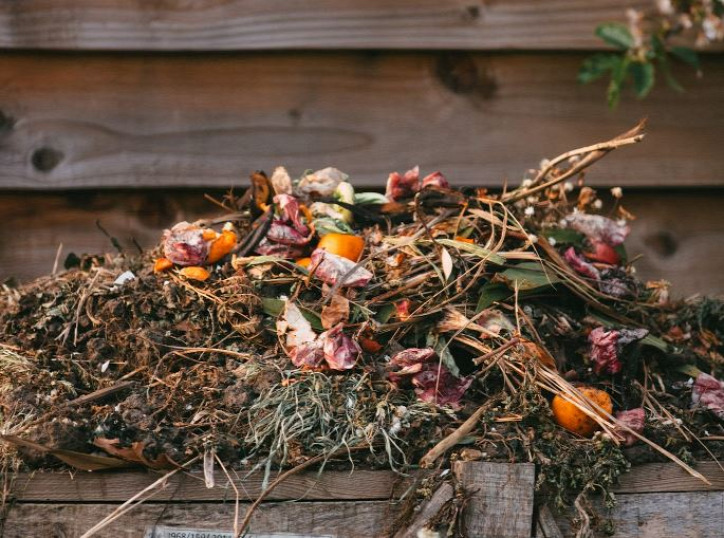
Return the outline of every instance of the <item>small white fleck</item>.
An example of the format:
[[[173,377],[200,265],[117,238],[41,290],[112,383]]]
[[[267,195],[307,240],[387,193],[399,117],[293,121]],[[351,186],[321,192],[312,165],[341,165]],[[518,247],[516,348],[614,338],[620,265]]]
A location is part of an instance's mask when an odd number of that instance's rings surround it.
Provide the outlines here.
[[[534,215],[535,214],[535,210],[533,206],[527,206],[524,211],[524,214],[529,217]]]
[[[569,192],[573,190],[574,188],[574,184],[571,182],[566,182],[564,185],[564,190],[567,192]]]
[[[623,194],[622,189],[621,187],[613,187],[610,192],[613,197],[618,199],[622,198]]]
[[[552,237],[550,237],[548,238],[548,242],[551,246],[555,246],[557,243],[556,239]]]
[[[531,195],[527,197],[526,200],[529,204],[535,204],[538,200],[537,196]]]
[[[532,185],[533,182],[532,179],[524,179],[522,182],[522,187],[526,188]]]
[[[107,370],[110,364],[110,360],[106,360],[101,366],[100,369],[102,373],[105,373]]]
[[[602,201],[600,199],[596,199],[592,204],[595,209],[601,209],[603,205]]]
[[[528,241],[532,244],[534,244],[538,242],[538,237],[534,234],[529,234],[528,237]]]
[[[125,271],[117,277],[118,278],[114,281],[114,285],[122,285],[135,279],[136,278],[135,274],[131,271]]]

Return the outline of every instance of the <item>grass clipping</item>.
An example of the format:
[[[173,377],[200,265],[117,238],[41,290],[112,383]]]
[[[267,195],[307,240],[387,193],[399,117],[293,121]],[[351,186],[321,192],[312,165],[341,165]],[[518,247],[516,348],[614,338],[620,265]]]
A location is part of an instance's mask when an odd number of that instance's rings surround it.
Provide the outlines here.
[[[169,254],[168,240],[141,256],[91,256],[76,260],[76,268],[17,287],[5,286],[0,295],[0,418],[3,477],[8,482],[17,469],[68,466],[89,470],[134,466],[174,470],[202,465],[212,487],[214,466],[264,472],[267,485],[284,469],[306,468],[314,464],[390,468],[403,474],[418,465],[443,468],[456,459],[537,463],[539,495],[557,508],[576,507],[579,536],[601,525],[587,502],[589,493],[602,491],[608,500],[617,476],[634,463],[669,459],[706,482],[690,465],[696,457],[716,458],[723,449],[721,420],[710,406],[692,406],[692,379],[704,373],[721,376],[724,306],[711,298],[671,303],[666,283],[636,281],[622,243],[631,217],[616,190],[609,208],[582,182],[585,169],[610,151],[642,140],[642,124],[610,141],[574,150],[546,162],[517,188],[496,194],[474,189],[454,190],[439,172],[420,180],[416,170],[390,176],[387,195],[352,192],[344,174],[329,168],[293,181],[279,168],[270,179],[257,173],[244,197],[229,195],[219,202],[225,215],[192,225],[234,247],[202,271],[185,271],[177,261],[153,261]],[[362,259],[330,268],[314,246],[322,234],[351,233],[365,239]],[[593,437],[581,437],[556,425],[549,403],[557,394],[597,424]],[[582,397],[580,386],[593,386],[611,395],[613,415]],[[296,308],[306,341],[289,340],[289,304]],[[645,420],[639,425],[617,418],[619,412],[641,409]],[[311,254],[311,265],[294,261]]]

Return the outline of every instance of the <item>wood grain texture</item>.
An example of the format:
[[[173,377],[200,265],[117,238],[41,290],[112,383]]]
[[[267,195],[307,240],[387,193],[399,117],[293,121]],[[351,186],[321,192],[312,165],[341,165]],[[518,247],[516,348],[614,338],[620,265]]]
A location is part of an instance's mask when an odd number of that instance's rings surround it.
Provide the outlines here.
[[[114,502],[123,502],[159,479],[160,475],[149,472],[136,471],[120,473],[80,473],[52,472],[18,475],[13,488],[13,497],[20,502],[81,502],[85,503]],[[326,471],[319,475],[313,472],[291,476],[268,495],[267,500],[333,500],[337,501],[354,500],[389,500],[409,487],[412,479],[406,479],[390,471],[357,470],[352,473],[345,471]],[[231,502],[235,500],[235,492],[225,475],[219,471],[215,477],[215,488],[206,488],[203,473],[193,473],[174,476],[168,479],[166,485],[153,497],[152,502],[184,502],[188,501],[205,502]],[[255,501],[262,492],[262,474],[256,473],[247,478],[241,473],[234,481],[244,501]]]
[[[606,2],[592,2],[585,0],[548,0],[544,8],[534,0],[485,1],[481,0],[197,0],[190,2],[141,2],[126,0],[24,0],[20,2],[0,2],[0,47],[15,48],[118,50],[227,50],[348,48],[355,49],[599,49],[603,43],[592,34],[596,25],[609,20],[624,21],[626,7],[651,5],[645,0],[610,0]]]
[[[535,464],[507,464],[484,462],[458,462],[454,463],[453,470],[463,487],[471,494],[465,507],[464,522],[467,535],[473,538],[527,538],[531,537],[534,503]]]
[[[614,490],[616,494],[639,493],[685,492],[708,491],[724,491],[724,472],[717,462],[702,462],[696,465],[696,470],[700,472],[710,481],[711,485],[706,484],[692,476],[678,466],[670,463],[656,463],[641,465],[633,468],[631,472],[620,476],[618,484]]]
[[[617,505],[610,514],[598,504],[599,515],[603,518],[609,518],[615,526],[615,538],[660,538],[665,537],[688,538],[721,538],[724,525],[724,492],[697,492],[695,493],[666,493],[619,495]],[[575,535],[567,518],[559,518],[558,522],[565,537]],[[607,535],[602,533],[595,536],[603,537]]]
[[[389,172],[419,164],[423,171],[442,170],[455,185],[500,186],[506,180],[517,184],[541,159],[606,139],[628,129],[641,117],[649,117],[649,134],[642,144],[619,150],[596,165],[588,175],[591,184],[632,186],[723,185],[721,140],[724,136],[724,55],[704,58],[702,81],[686,70],[678,76],[689,91],[683,95],[663,87],[642,102],[627,98],[616,111],[609,111],[604,103],[605,83],[579,87],[574,78],[584,56],[578,54],[358,53],[283,53],[168,55],[11,53],[0,56],[0,189],[126,188],[183,186],[226,187],[239,183],[252,170],[284,164],[294,174],[332,164],[349,173],[357,185],[383,185]]]
[[[181,220],[193,220],[219,215],[217,208],[203,199],[203,191],[167,190],[132,191],[49,193],[0,193],[0,212],[3,216],[3,232],[0,236],[0,281],[12,276],[24,281],[51,273],[59,243],[63,244],[60,262],[70,253],[101,253],[113,250],[110,242],[94,224],[98,219],[107,231],[121,242],[128,252],[134,252],[133,237],[143,247],[150,248],[159,241],[163,229]],[[724,204],[724,191],[650,192],[626,192],[622,204],[638,216],[626,245],[630,256],[643,255],[636,264],[641,280],[665,279],[673,283],[672,295],[679,297],[695,294],[724,295],[724,249],[724,221],[721,217],[721,209]],[[220,196],[219,191],[208,191]]]
[[[396,507],[388,502],[354,502],[266,503],[256,510],[249,529],[249,533],[293,532],[298,534],[319,535],[332,535],[339,538],[349,537],[354,538],[383,536],[395,515]],[[233,531],[234,513],[234,501],[223,504],[214,503],[194,504],[142,504],[93,536],[100,538],[138,538],[143,536],[146,529],[154,525],[167,525],[225,531]],[[24,503],[13,506],[5,523],[3,538],[50,537],[79,537],[115,509],[116,505],[72,504],[44,504]],[[239,513],[244,514],[247,505],[241,504]]]

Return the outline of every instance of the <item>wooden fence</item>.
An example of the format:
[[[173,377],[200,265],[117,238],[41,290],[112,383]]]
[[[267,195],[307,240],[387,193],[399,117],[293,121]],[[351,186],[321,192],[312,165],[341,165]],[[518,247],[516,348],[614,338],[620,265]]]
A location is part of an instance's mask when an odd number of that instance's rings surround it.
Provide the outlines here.
[[[454,495],[451,486],[443,486],[412,519],[416,524],[402,526],[397,518],[404,504],[397,499],[425,474],[421,470],[407,479],[389,471],[355,470],[293,475],[280,484],[256,510],[251,525],[252,536],[291,532],[302,536],[375,537],[416,538],[418,530]],[[696,467],[712,483],[708,486],[671,463],[643,465],[622,476],[616,489],[617,507],[610,512],[599,503],[597,510],[602,518],[608,518],[615,526],[617,538],[659,538],[665,536],[719,538],[724,521],[724,472],[716,462],[702,463]],[[19,476],[9,494],[14,499],[5,521],[4,538],[39,536],[78,537],[114,511],[123,503],[158,480],[159,475],[146,472],[76,473],[53,472]],[[564,515],[550,511],[544,497],[534,495],[535,473],[534,465],[475,462],[458,462],[453,471],[470,496],[462,516],[470,538],[558,538],[572,535],[569,519]],[[203,529],[226,538],[248,507],[262,492],[262,475],[233,479],[233,483],[219,470],[212,488],[207,488],[202,473],[171,476],[146,502],[118,518],[96,535],[100,538],[139,537],[156,528],[163,537],[163,529]]]
[[[615,112],[605,108],[605,82],[579,87],[574,78],[587,53],[602,47],[592,32],[598,22],[623,19],[627,5],[648,5],[650,1],[524,0],[491,1],[469,0],[307,0],[303,2],[272,0],[216,0],[145,2],[126,0],[27,0],[0,4],[0,206],[5,217],[0,242],[0,279],[14,275],[24,280],[51,271],[62,242],[61,261],[66,254],[110,250],[110,241],[94,226],[96,221],[125,245],[153,245],[164,227],[182,218],[193,219],[215,212],[213,205],[203,203],[202,194],[244,185],[249,171],[284,164],[295,174],[333,164],[351,174],[355,184],[381,186],[389,172],[418,164],[425,170],[442,169],[454,184],[499,187],[506,181],[516,183],[543,158],[615,135],[648,116],[650,134],[642,144],[607,157],[588,174],[589,183],[602,189],[621,185],[629,195],[624,205],[639,215],[628,250],[645,257],[637,265],[644,278],[665,278],[675,283],[679,296],[697,292],[724,293],[724,220],[720,215],[724,200],[724,56],[714,52],[703,56],[703,79],[683,67],[675,73],[687,91],[680,94],[660,84],[644,102],[627,96]]]

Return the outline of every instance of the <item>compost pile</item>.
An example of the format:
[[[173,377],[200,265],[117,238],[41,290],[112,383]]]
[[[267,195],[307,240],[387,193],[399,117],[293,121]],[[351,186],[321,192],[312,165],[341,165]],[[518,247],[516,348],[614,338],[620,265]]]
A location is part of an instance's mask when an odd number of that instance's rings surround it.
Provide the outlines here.
[[[531,170],[519,187],[496,194],[480,189],[453,189],[442,173],[390,173],[386,194],[355,192],[352,179],[332,167],[292,179],[284,168],[252,175],[252,186],[241,198],[230,194],[220,201],[225,213],[210,221],[171,224],[155,250],[140,255],[88,256],[75,260],[78,267],[16,288],[5,286],[0,297],[0,424],[4,441],[0,446],[4,470],[68,465],[86,470],[138,465],[169,470],[192,461],[268,471],[333,457],[371,468],[387,467],[403,472],[416,465],[445,467],[453,459],[540,463],[539,486],[562,506],[597,488],[606,491],[631,462],[671,459],[685,467],[698,456],[710,458],[724,452],[723,307],[722,301],[700,298],[672,303],[666,282],[639,282],[623,248],[631,219],[618,188],[605,206],[595,191],[583,185],[585,169],[609,151],[641,140],[641,126],[610,141],[566,153]]]

